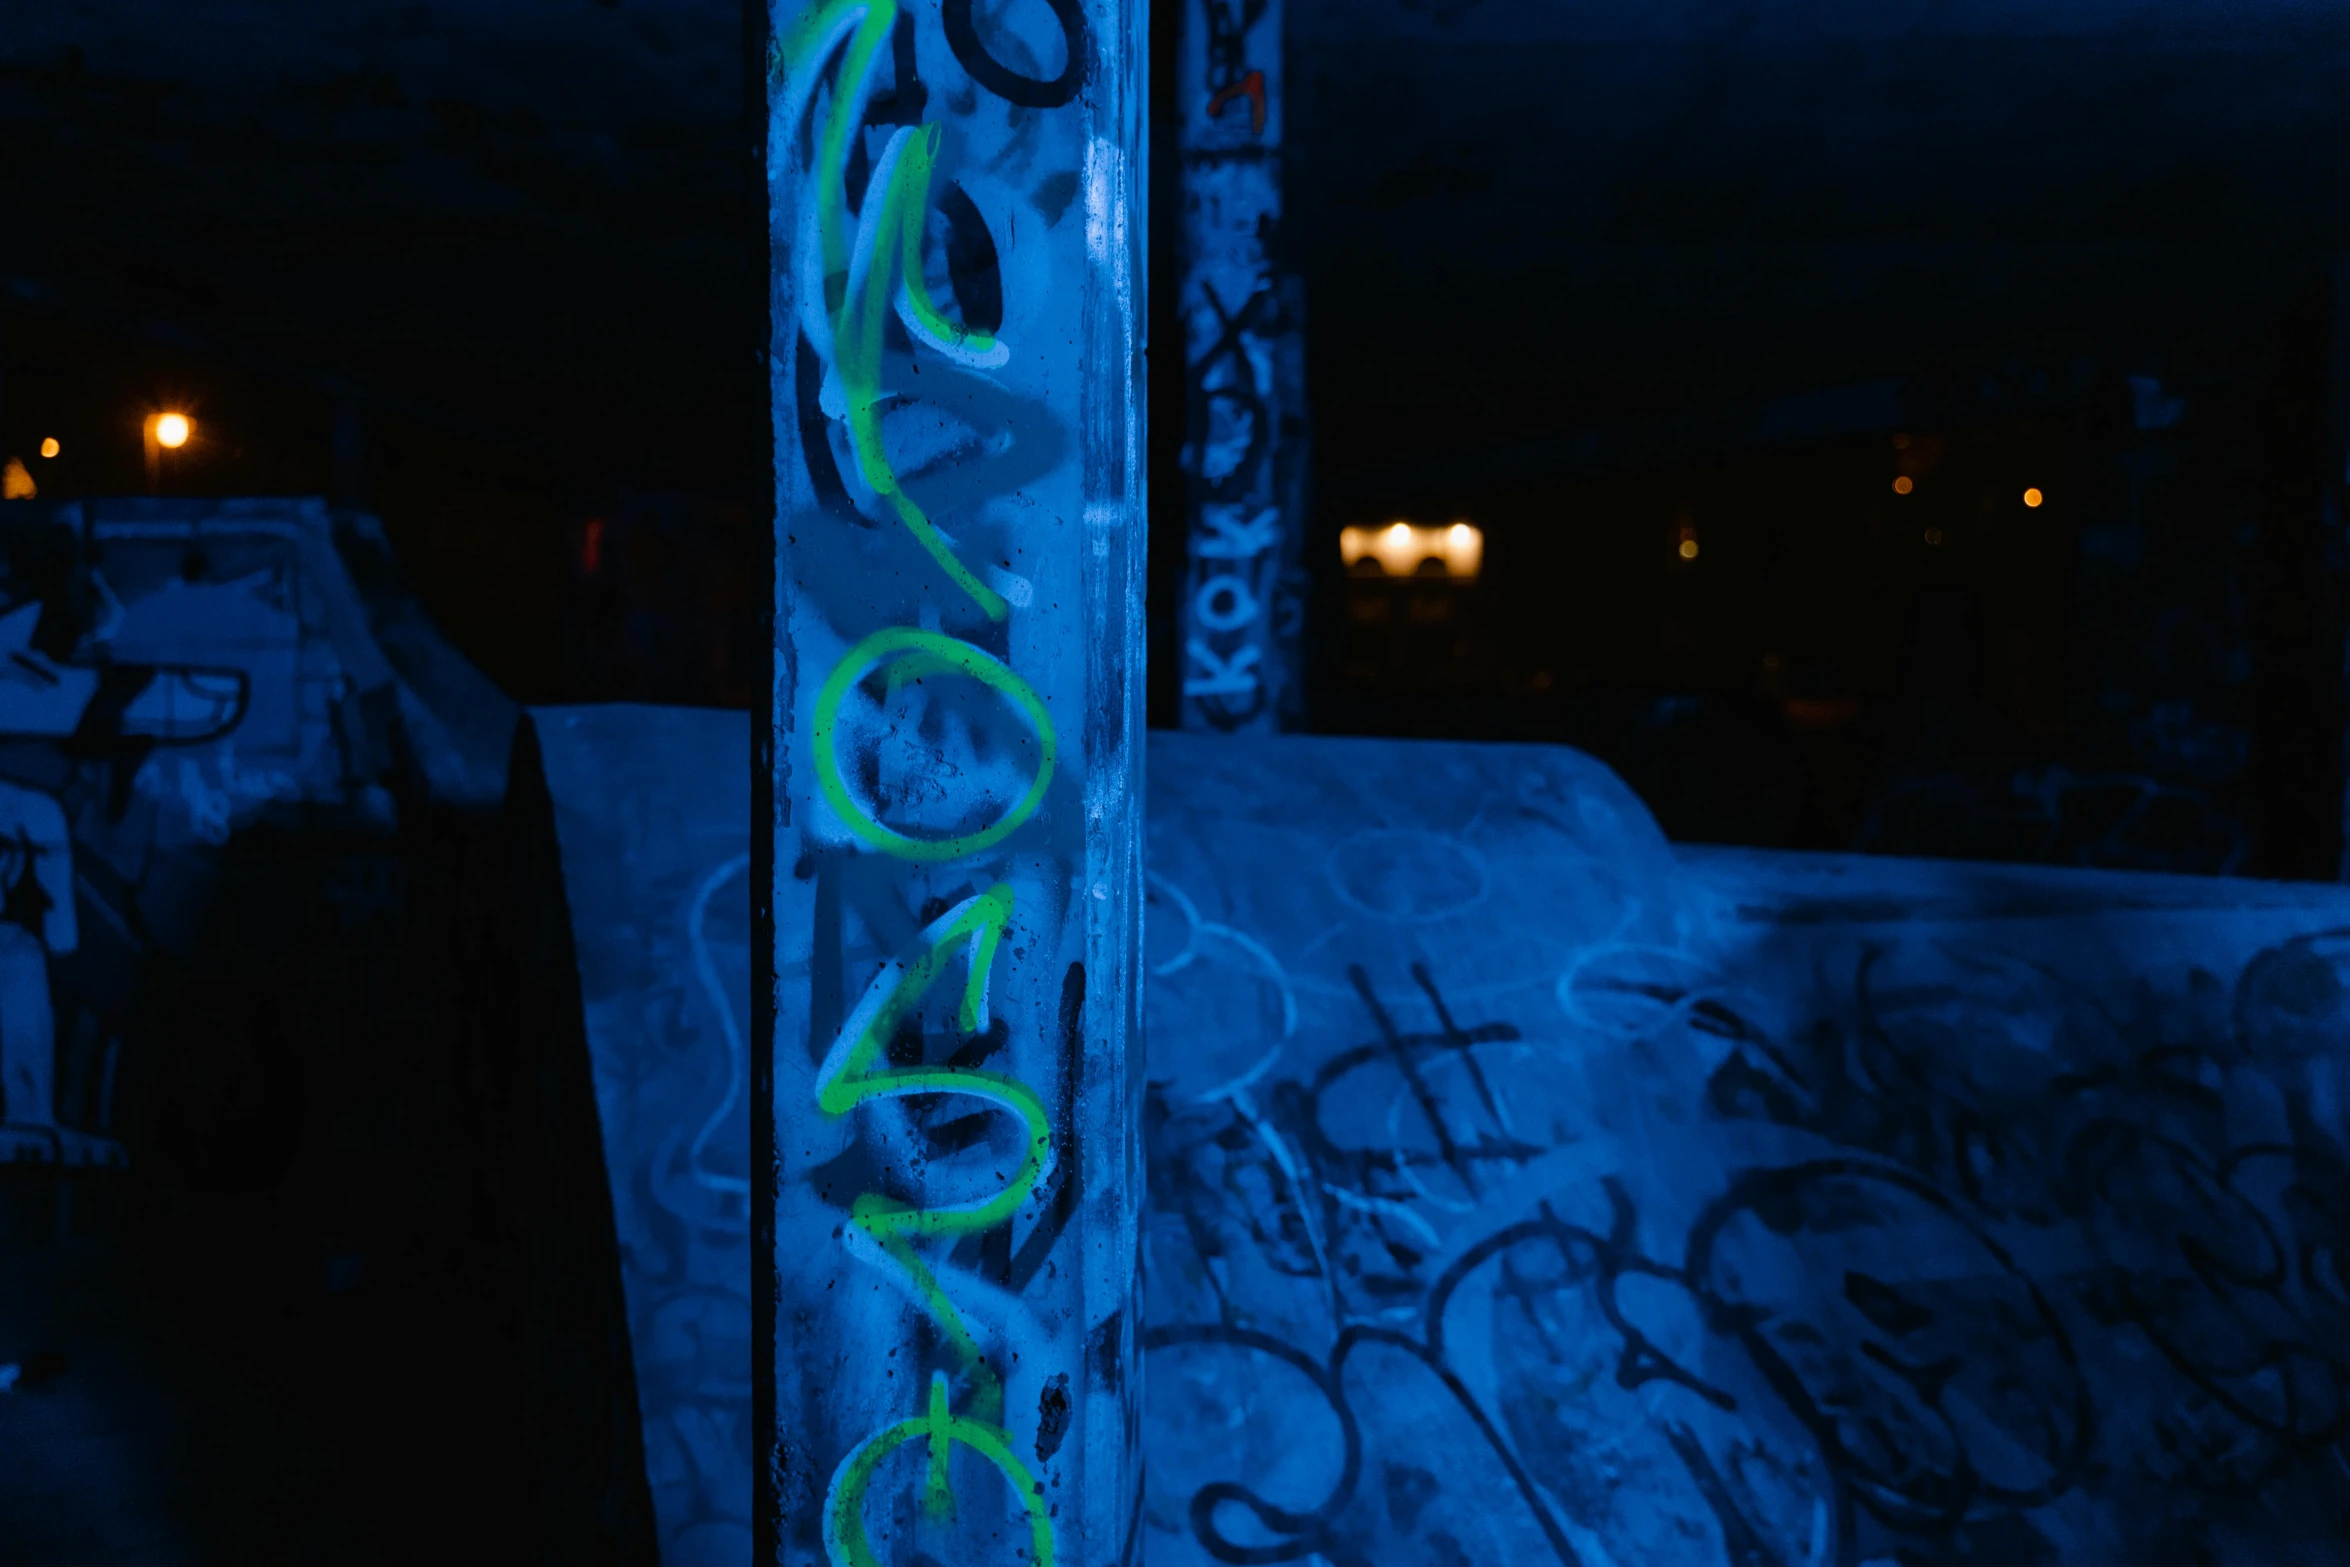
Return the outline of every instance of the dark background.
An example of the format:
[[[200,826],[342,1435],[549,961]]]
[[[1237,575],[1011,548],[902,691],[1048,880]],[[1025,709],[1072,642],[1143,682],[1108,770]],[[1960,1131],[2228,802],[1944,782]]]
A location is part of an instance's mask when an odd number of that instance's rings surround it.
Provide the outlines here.
[[[766,468],[757,139],[744,130],[744,12],[739,4],[596,5],[588,0],[62,5],[0,2],[0,459],[19,457],[49,500],[143,491],[142,419],[160,406],[191,412],[198,435],[163,471],[166,495],[318,494],[378,513],[424,606],[480,669],[523,702],[632,698],[748,706],[763,663],[755,633]],[[533,1106],[556,1095],[534,1068],[516,975],[559,993],[568,949],[509,928],[518,897],[541,926],[566,931],[560,884],[503,850],[547,836],[405,807],[398,837],[344,841],[328,829],[242,835],[223,861],[199,945],[155,958],[128,994],[119,1118],[129,1169],[70,1187],[23,1169],[0,1181],[0,1363],[60,1353],[54,1381],[11,1396],[0,1462],[0,1561],[283,1565],[530,1558],[535,1509],[592,1531],[565,1560],[636,1561],[647,1525],[605,1487],[595,1414],[634,1398],[600,1377],[592,1279],[618,1280],[611,1258],[537,1265],[594,1230],[594,1153],[525,1130]]]
[[[170,494],[312,493],[377,510],[430,608],[482,669],[519,699],[692,694],[681,675],[607,692],[578,643],[615,642],[566,628],[600,612],[579,593],[581,529],[590,518],[621,514],[701,514],[739,560],[752,558],[747,514],[765,491],[765,380],[758,356],[757,210],[748,188],[739,0],[600,5],[592,0],[444,0],[440,3],[11,4],[0,23],[0,447],[24,458],[46,495],[136,493],[143,487],[142,412],[168,403],[197,417],[197,441],[169,464]],[[696,673],[703,700],[748,700],[748,666]],[[648,583],[675,577],[677,563],[634,562]],[[622,550],[598,546],[598,566],[623,571]],[[58,460],[35,457],[42,436],[60,440]],[[714,584],[710,616],[732,613]]]
[[[1489,532],[1486,584],[1460,604],[1423,585],[1415,638],[1378,586],[1325,592],[1317,634],[1316,720],[1343,730],[1568,739],[1616,764],[1678,836],[1814,848],[1854,848],[2333,878],[2340,858],[2340,256],[2350,210],[2333,170],[2350,148],[2350,10],[2283,0],[2225,6],[2139,0],[1537,4],[1534,0],[1293,0],[1287,248],[1308,295],[1320,564],[1339,524],[1473,519]],[[1703,546],[1693,562],[1674,553],[1684,524]]]
[[[1632,0],[1294,0],[1285,259],[1306,282],[1314,448],[1312,723],[1323,730],[1571,741],[1600,753],[1686,838],[2332,878],[2341,860],[2338,313],[2350,14],[2320,3]],[[758,678],[755,577],[767,458],[754,211],[743,185],[741,8],[730,0],[155,5],[8,6],[0,57],[0,440],[52,495],[137,490],[141,413],[169,402],[196,412],[199,441],[166,468],[177,493],[318,492],[378,510],[429,608],[490,675],[523,701],[625,697],[748,706]],[[1155,119],[1154,584],[1180,564],[1172,140],[1163,102]],[[1471,518],[1489,533],[1486,581],[1472,591],[1348,584],[1334,555],[1340,525]],[[1172,719],[1171,659],[1160,657],[1153,715]],[[1162,67],[1178,15],[1157,9]],[[2182,411],[2146,424],[2140,396]]]

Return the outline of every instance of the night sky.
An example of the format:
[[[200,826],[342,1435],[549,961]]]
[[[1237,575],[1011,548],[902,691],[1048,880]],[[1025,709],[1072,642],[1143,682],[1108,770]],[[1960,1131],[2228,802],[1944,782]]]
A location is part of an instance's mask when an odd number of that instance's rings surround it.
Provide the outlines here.
[[[1684,835],[1849,848],[1893,772],[1935,767],[1934,747],[1990,765],[2149,769],[2128,743],[2084,740],[2081,711],[2187,699],[2111,695],[2155,632],[2092,612],[2115,593],[2159,619],[2163,573],[2104,586],[2081,576],[2087,495],[2115,476],[2131,376],[2191,401],[2189,511],[2245,550],[2178,571],[2235,585],[2203,622],[2262,672],[2220,717],[2271,770],[2335,772],[2327,643],[2340,628],[2318,536],[2319,434],[2336,426],[2331,258],[2350,248],[2350,199],[2324,173],[2350,151],[2350,15],[2320,3],[1610,3],[1565,7],[1524,0],[1300,0],[1292,9],[1285,259],[1305,280],[1312,428],[1312,723],[1322,729],[1572,741],[1624,768]],[[743,117],[742,8],[700,0],[169,7],[102,0],[70,7],[9,3],[1,36],[0,440],[53,495],[140,489],[139,417],[169,403],[197,413],[200,438],[164,470],[181,493],[320,493],[377,509],[428,607],[488,673],[525,701],[586,696],[573,592],[583,521],[648,492],[756,509],[767,482],[757,187]],[[1449,632],[1366,674],[1334,552],[1339,527],[1400,517],[1475,520],[1492,535],[1487,585]],[[1153,356],[1154,582],[1174,557],[1183,401],[1166,352]],[[2337,852],[2314,840],[2322,780],[2290,807],[2302,846],[2268,863],[2307,875]],[[1730,749],[1688,753],[1656,704],[1687,699]],[[1171,298],[1170,164],[1152,218],[1157,299]],[[1886,717],[1904,699],[1986,713]],[[1766,781],[1690,794],[1690,778],[1729,773]],[[1163,640],[1153,719],[1173,716]],[[1685,525],[1705,544],[1693,566],[1670,556]],[[1859,728],[1814,724],[1859,703]]]
[[[144,408],[174,401],[196,412],[200,435],[166,480],[184,493],[325,493],[379,508],[429,605],[482,666],[524,699],[560,698],[559,633],[565,524],[631,490],[755,500],[765,485],[754,154],[743,133],[743,10],[733,3],[598,4],[585,0],[320,5],[269,1],[220,5],[10,3],[0,15],[0,331],[6,343],[0,443],[25,454],[55,435],[54,493],[133,493],[143,485],[139,428]]]

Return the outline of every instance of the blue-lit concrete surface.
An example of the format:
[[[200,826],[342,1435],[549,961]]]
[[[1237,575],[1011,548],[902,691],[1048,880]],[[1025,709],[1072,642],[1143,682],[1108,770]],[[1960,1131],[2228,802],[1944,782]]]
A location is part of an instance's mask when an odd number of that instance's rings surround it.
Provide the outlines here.
[[[1142,1552],[1149,1561],[1480,1564],[2332,1563],[2348,1538],[2350,1091],[2345,1010],[2350,891],[2328,887],[1673,847],[1605,768],[1564,749],[1158,736],[1150,737],[1147,1459]],[[745,1562],[750,1489],[747,1132],[739,1050],[749,1013],[747,723],[738,715],[623,707],[539,712],[519,789],[545,793],[562,1005],[537,1011],[514,1081],[578,1079],[495,1125],[520,1168],[537,1400],[514,1440],[574,1449],[540,1470],[540,1538],[594,1539],[608,1561]],[[125,657],[247,674],[246,729],[159,753],[110,819],[101,775],[20,737],[13,776],[67,799],[87,887],[58,1009],[99,996],[146,951],[103,915],[133,898],[142,941],[204,955],[219,798],[234,843],[298,800],[381,834],[379,786],[406,812],[502,790],[501,706],[375,573],[381,550],[300,506],[106,512]],[[17,1561],[184,1560],[205,1509],[270,1494],[286,1520],[268,1549],[322,1544],[366,1492],[262,1456],[345,1439],[335,1402],[416,1412],[374,1385],[222,1418],[273,1349],[340,1342],[286,1314],[286,1258],[253,1244],[217,1183],[345,1178],[282,1147],[289,1127],[233,1119],[161,1153],[198,1185],[158,1211],[180,1245],[198,1386],[178,1389],[77,1251],[15,1252],[0,1294],[0,1364],[61,1349],[65,1370],[0,1392],[0,1533]],[[319,1298],[442,1344],[452,1321],[387,1228],[362,1226],[311,1258]],[[489,1356],[402,1362],[417,1403],[459,1399],[483,1431],[511,1418]],[[370,1095],[400,1094],[409,1037],[355,1063]],[[183,593],[238,607],[196,625],[171,618]],[[397,710],[414,765],[368,739]]]
[[[1153,737],[1149,1443],[1151,1560],[1497,1563],[2327,1562],[2346,1550],[2345,1150],[2343,975],[2350,897],[2335,889],[1695,850],[1672,857],[1604,779],[1553,799],[1571,758],[1486,748],[1295,741],[1256,756]]]
[[[1141,806],[1144,527],[1142,370],[1144,17],[1132,0],[975,7],[972,0],[774,0],[767,161],[774,272],[775,681],[759,715],[774,792],[772,1085],[761,1113],[777,1154],[756,1266],[774,1281],[774,1414],[755,1473],[774,1492],[775,1552],[836,1567],[980,1567],[1025,1553],[1044,1567],[1108,1567],[1131,1550],[1138,1518]]]
[[[1742,1567],[1964,1562],[2312,1564],[2342,1560],[2350,1480],[2344,1464],[2350,1120],[2344,1039],[2350,891],[2320,887],[1669,847],[1636,800],[1596,763],[1563,749],[1152,736],[1147,968],[1150,1048],[1145,1557],[1151,1562]],[[724,1037],[675,929],[693,889],[733,852],[713,829],[707,845],[612,899],[669,973],[629,959],[639,1059],[671,1061],[681,1112],[606,1141],[623,1189],[689,1144],[720,1084]],[[603,754],[681,755],[648,712],[612,710]],[[664,764],[614,814],[686,820],[677,770]]]
[[[492,1554],[520,1549],[513,1456],[523,1445],[482,1148],[466,1135],[495,1028],[470,1001],[453,881],[488,845],[455,818],[497,808],[515,709],[442,639],[404,584],[372,519],[301,499],[98,502],[0,507],[0,616],[16,639],[0,689],[0,791],[17,815],[4,850],[13,961],[0,1007],[0,1054],[11,1067],[0,1214],[0,1559],[16,1567],[112,1562],[414,1561],[462,1537]]]
[[[562,891],[570,914],[595,1108],[612,1208],[643,1439],[643,1459],[664,1567],[736,1567],[751,1561],[749,1118],[746,1044],[749,1000],[749,774],[746,725],[736,713],[616,706],[539,710],[533,716],[561,854]]]
[[[514,710],[441,640],[403,592],[375,521],[303,499],[182,502],[97,502],[18,512],[0,525],[0,803],[10,841],[0,858],[10,897],[0,933],[0,1163],[120,1164],[113,1091],[135,976],[154,954],[190,954],[232,837],[293,822],[389,844],[401,825],[398,792],[414,782],[410,803],[492,805],[503,792],[504,733]]]
[[[2342,1560],[2350,1115],[2343,1050],[2350,893],[2337,888],[1671,847],[1604,768],[1563,749],[1151,736],[1145,1560],[1366,1564],[1794,1567],[1967,1562],[2321,1564]],[[569,1011],[519,1058],[519,1085],[577,1075],[513,1146],[531,1170],[536,1444],[570,1448],[537,1487],[610,1562],[745,1563],[751,1459],[744,1132],[729,1031],[748,1017],[746,722],[738,715],[622,707],[537,712],[516,790],[545,790]],[[184,1405],[71,1257],[52,1257],[0,1289],[0,1354],[65,1349],[65,1374],[0,1396],[0,1432],[40,1448],[0,1482],[6,1537],[28,1561],[177,1559],[201,1503],[177,1480]]]

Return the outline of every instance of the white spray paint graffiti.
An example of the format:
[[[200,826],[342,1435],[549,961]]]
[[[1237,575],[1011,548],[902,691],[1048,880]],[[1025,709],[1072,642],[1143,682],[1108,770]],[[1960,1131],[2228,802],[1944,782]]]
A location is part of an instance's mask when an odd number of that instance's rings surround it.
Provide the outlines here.
[[[1299,715],[1300,566],[1303,518],[1303,406],[1302,335],[1296,282],[1280,274],[1267,250],[1281,215],[1281,0],[1188,0],[1178,72],[1185,168],[1182,298],[1186,355],[1190,522],[1183,627],[1183,727],[1226,731],[1297,727]]]
[[[952,1567],[1003,1559],[1007,1540],[1034,1562],[1110,1563],[1133,1536],[1135,1255],[1137,833],[1140,433],[1137,272],[1128,170],[1139,139],[1140,30],[1120,0],[817,1],[780,7],[770,164],[787,336],[775,358],[780,425],[778,737],[788,827],[777,853],[776,1245],[782,1550],[860,1567],[924,1558]]]

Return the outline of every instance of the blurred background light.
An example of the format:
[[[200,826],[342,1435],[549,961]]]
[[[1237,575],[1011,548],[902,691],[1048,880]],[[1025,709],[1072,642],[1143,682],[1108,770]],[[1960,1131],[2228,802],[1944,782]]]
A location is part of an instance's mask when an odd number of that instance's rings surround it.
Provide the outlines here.
[[[1438,574],[1459,581],[1475,581],[1482,567],[1483,529],[1463,521],[1442,528],[1416,525],[1400,519],[1379,530],[1349,525],[1340,531],[1341,563],[1361,575],[1366,564],[1384,576],[1403,577]],[[1430,562],[1439,569],[1430,572]]]

